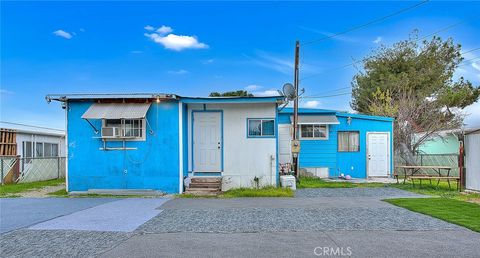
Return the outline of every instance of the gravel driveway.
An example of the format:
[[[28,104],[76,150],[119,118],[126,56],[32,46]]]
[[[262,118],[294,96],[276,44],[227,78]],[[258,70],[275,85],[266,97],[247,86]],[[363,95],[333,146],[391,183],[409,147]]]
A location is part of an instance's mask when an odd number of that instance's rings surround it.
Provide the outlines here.
[[[392,188],[360,188],[344,189],[333,188],[329,189],[302,189],[297,191],[296,198],[285,199],[266,198],[212,199],[176,199],[163,206],[163,212],[141,226],[138,230],[150,233],[181,232],[218,232],[222,233],[235,232],[294,232],[301,231],[306,232],[336,230],[429,230],[456,229],[458,226],[382,202],[380,199],[394,197],[414,197],[419,195]]]

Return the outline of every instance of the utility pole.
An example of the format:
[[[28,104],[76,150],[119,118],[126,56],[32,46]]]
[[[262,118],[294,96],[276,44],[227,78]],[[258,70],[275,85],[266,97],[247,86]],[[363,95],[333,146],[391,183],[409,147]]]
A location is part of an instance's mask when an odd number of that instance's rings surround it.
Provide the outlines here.
[[[299,175],[298,157],[300,149],[300,144],[298,134],[298,118],[299,86],[299,57],[300,43],[297,39],[295,49],[294,73],[294,82],[295,94],[294,105],[293,128],[293,134],[292,149],[293,157],[294,173],[297,180]]]

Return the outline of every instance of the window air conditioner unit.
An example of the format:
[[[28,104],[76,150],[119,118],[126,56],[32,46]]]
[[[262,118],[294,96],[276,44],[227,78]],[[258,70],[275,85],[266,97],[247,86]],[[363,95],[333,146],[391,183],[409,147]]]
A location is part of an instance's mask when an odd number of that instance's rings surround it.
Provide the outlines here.
[[[120,128],[116,127],[103,127],[101,130],[101,134],[102,138],[119,138],[120,136],[120,132],[121,132]]]

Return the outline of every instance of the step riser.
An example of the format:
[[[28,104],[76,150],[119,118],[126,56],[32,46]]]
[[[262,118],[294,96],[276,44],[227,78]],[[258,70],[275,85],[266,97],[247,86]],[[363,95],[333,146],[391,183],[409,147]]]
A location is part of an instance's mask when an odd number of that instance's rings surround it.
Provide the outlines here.
[[[221,183],[221,178],[217,179],[218,178],[192,178],[191,180],[192,184],[193,182],[204,183]]]

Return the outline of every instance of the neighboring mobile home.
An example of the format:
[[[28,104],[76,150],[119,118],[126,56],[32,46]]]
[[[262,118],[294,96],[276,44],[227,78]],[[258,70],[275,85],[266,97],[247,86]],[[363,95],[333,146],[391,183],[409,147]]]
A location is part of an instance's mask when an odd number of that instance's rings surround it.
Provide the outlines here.
[[[112,189],[117,190],[133,189],[154,190],[170,193],[182,193],[189,178],[221,177],[222,190],[238,187],[277,185],[279,181],[279,160],[290,164],[290,113],[285,109],[279,114],[279,105],[284,103],[284,96],[262,97],[231,97],[197,98],[183,97],[171,94],[89,94],[85,95],[48,95],[47,100],[61,101],[66,112],[67,144],[67,191],[72,192]],[[392,119],[329,111],[301,109],[302,147],[300,162],[302,168],[319,170],[326,176],[334,176],[342,172],[354,177],[379,176],[388,176],[391,172]],[[369,146],[370,163],[366,161],[366,152],[367,137]],[[283,140],[279,151],[279,136]],[[310,136],[308,130],[312,131],[312,139],[305,139]]]
[[[393,169],[393,118],[348,113],[322,109],[309,109],[299,108],[299,136],[300,142],[299,165],[301,169],[320,177],[336,177],[341,174],[348,175],[354,178],[381,177],[391,176]],[[279,160],[280,164],[291,162],[291,154],[289,150],[293,119],[293,108],[285,108],[279,112]]]

